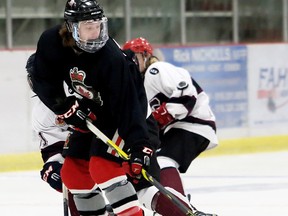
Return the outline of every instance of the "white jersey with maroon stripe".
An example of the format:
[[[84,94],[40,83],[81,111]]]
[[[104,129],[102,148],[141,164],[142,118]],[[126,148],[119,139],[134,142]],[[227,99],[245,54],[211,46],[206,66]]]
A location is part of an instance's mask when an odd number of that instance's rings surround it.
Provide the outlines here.
[[[65,141],[69,132],[68,129],[67,131],[68,125],[62,120],[61,122],[57,120],[57,118],[55,114],[36,96],[33,99],[34,107],[33,105],[32,116],[32,126],[34,130],[40,137],[40,149],[43,149],[56,143],[60,141]]]
[[[159,107],[164,102],[166,103],[166,107],[169,113],[176,119],[164,129],[164,133],[173,128],[180,128],[200,135],[211,141],[207,149],[214,147],[219,144],[216,133],[215,117],[209,106],[209,97],[191,77],[188,71],[182,68],[178,67],[166,62],[158,61],[149,66],[145,74],[144,83],[147,95],[152,111]]]

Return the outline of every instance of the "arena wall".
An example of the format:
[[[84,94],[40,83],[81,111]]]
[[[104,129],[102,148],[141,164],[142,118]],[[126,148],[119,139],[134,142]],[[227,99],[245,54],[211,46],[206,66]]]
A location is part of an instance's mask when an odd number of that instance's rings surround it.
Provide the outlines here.
[[[279,135],[288,135],[288,58],[288,44],[260,44],[258,45],[216,46],[194,47],[161,47],[157,51],[160,57],[175,64],[186,68],[210,96],[212,108],[216,114],[218,125],[218,131],[219,139],[223,140],[239,138],[256,137]],[[0,92],[1,96],[0,117],[1,121],[0,128],[0,154],[29,152],[38,151],[37,136],[32,132],[31,123],[31,111],[32,107],[31,96],[33,95],[27,83],[25,67],[26,61],[33,50],[15,50],[11,51],[0,51],[1,79]]]

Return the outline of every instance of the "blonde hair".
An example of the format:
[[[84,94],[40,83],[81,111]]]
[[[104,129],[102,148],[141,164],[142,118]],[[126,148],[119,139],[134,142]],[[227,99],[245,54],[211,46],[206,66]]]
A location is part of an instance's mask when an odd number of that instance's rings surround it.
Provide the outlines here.
[[[145,64],[146,68],[146,69],[151,65],[154,63],[159,61],[159,60],[155,55],[154,57],[153,55],[149,57],[148,61],[146,61],[146,66]]]

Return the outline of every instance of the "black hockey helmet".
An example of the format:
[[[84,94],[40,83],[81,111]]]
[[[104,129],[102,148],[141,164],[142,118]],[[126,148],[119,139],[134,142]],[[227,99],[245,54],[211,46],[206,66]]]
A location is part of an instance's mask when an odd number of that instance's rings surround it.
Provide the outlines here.
[[[104,16],[104,12],[97,1],[95,0],[68,0],[65,7],[64,15],[64,19],[71,22],[76,22],[86,20],[101,20]]]
[[[102,48],[106,43],[109,38],[108,33],[108,21],[104,14],[104,12],[102,8],[96,0],[68,0],[65,7],[64,16],[65,21],[68,29],[72,34],[77,46],[81,49],[87,52],[93,53]],[[98,22],[100,26],[100,32],[97,38],[92,38],[87,39],[82,37],[79,30],[85,23],[88,25],[93,25],[93,22],[96,26]]]
[[[27,81],[32,91],[34,91],[33,87],[32,76],[34,72],[34,67],[35,57],[35,53],[32,53],[28,59],[26,63],[26,66],[25,66],[27,74]]]

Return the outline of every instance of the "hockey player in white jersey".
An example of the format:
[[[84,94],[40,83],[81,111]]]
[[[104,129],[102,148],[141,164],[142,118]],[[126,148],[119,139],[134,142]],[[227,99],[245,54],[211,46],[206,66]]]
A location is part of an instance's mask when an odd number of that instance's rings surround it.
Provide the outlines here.
[[[32,125],[33,129],[39,137],[40,143],[40,149],[43,162],[44,163],[41,171],[40,172],[41,178],[46,182],[54,189],[60,192],[63,190],[62,185],[62,180],[60,174],[61,169],[64,161],[62,154],[64,144],[67,137],[69,133],[67,124],[63,121],[60,122],[56,117],[54,113],[47,108],[40,100],[37,96],[32,98],[33,102],[32,119]],[[72,195],[69,191],[68,194],[68,204],[71,216],[80,216],[75,206]]]
[[[125,43],[123,47],[124,51],[133,58],[129,50],[135,54],[134,58],[144,79],[144,84],[149,102],[152,109],[152,114],[157,121],[160,129],[161,147],[157,152],[158,156],[157,158],[161,169],[160,178],[160,183],[164,186],[168,188],[184,201],[186,198],[185,193],[179,173],[185,173],[193,160],[201,153],[218,145],[218,140],[216,134],[216,130],[215,117],[209,106],[209,99],[207,95],[191,76],[187,70],[159,60],[153,54],[153,49],[149,42],[143,38],[135,38]],[[166,206],[167,202],[163,201],[159,201],[156,206],[151,207],[164,216],[177,215],[182,215],[172,204],[170,209]],[[211,216],[216,214],[210,214],[198,211],[191,204],[191,208],[195,211],[195,215]],[[158,200],[165,200],[165,196],[157,192]]]

